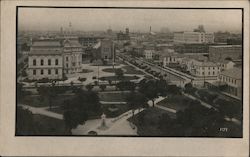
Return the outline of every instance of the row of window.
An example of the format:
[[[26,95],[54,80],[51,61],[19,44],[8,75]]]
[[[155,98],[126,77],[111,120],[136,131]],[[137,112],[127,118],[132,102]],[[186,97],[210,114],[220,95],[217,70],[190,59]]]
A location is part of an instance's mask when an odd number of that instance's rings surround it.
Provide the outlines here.
[[[48,72],[47,74],[49,75],[53,74],[52,73],[51,69],[48,69],[47,73]],[[44,75],[44,70],[42,68],[40,71],[40,75]],[[33,71],[33,75],[37,75],[37,70],[34,69]],[[58,69],[55,69],[55,73],[57,76],[58,72]]]
[[[213,70],[212,75],[212,76],[216,74],[215,73]],[[202,73],[203,77],[205,74],[203,71]],[[198,76],[200,73],[201,72],[197,72]],[[208,72],[208,76],[209,75],[212,73]]]
[[[37,64],[37,60],[35,59],[33,59],[33,66],[36,66]],[[43,66],[44,64],[44,59],[41,59],[40,61],[40,65]],[[59,60],[57,59],[55,59],[55,65],[58,65],[59,64]],[[48,59],[48,63],[47,61],[48,65],[51,65],[52,61],[51,63],[51,59]]]
[[[237,80],[229,77],[221,76],[220,79],[224,82],[226,82],[231,83],[236,85],[237,84]]]

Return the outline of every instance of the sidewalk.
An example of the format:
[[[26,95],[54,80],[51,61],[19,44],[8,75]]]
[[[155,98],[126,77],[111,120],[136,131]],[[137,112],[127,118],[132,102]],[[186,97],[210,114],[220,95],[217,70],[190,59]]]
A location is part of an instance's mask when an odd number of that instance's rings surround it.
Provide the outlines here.
[[[26,105],[20,105],[23,109],[27,109],[33,113],[34,114],[38,114],[46,116],[53,118],[60,119],[58,120],[63,120],[63,115],[53,112],[46,110],[48,108],[43,107],[39,108],[37,107],[33,107]]]

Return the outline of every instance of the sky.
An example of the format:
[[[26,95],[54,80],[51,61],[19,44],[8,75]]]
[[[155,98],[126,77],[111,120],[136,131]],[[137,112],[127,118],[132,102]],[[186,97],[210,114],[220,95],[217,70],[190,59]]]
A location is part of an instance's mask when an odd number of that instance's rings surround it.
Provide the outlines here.
[[[138,31],[142,32],[149,31],[149,27],[151,26],[153,31],[158,32],[161,28],[166,27],[170,29],[170,31],[191,31],[199,25],[204,25],[206,32],[212,32],[221,31],[240,32],[242,27],[241,22],[242,19],[241,10],[205,9],[109,9],[77,8],[19,8],[18,13],[18,28],[21,30],[33,30],[50,31],[60,30],[60,27],[66,28],[71,21],[73,31],[104,31],[110,28],[115,31],[124,31],[127,26],[132,31]]]

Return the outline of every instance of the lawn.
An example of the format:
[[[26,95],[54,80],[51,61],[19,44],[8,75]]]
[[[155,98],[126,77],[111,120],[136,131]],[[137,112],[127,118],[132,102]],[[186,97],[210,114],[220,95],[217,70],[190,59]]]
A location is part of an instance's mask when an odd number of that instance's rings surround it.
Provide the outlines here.
[[[120,80],[116,77],[118,76],[108,76],[106,77],[100,77],[100,80],[104,81],[105,80],[118,81]],[[123,80],[122,78],[123,81],[127,81],[139,79],[139,77],[137,76],[123,76]]]
[[[43,97],[39,95],[29,95],[25,97],[22,103],[30,106],[37,107],[45,107],[49,106],[48,100]],[[60,106],[62,105],[64,101],[73,99],[76,96],[72,95],[60,95],[56,96],[56,97],[52,99],[52,106]]]
[[[78,73],[88,73],[93,72],[93,70],[87,69],[82,69],[82,71]]]
[[[144,73],[142,71],[138,70],[137,71],[134,67],[126,65],[127,66],[125,66],[121,68],[125,70],[125,74],[136,74],[143,75]]]
[[[128,97],[129,92],[100,92],[98,93],[99,95],[100,101],[115,102],[125,102],[126,100],[127,95]]]
[[[169,96],[169,97],[159,102],[157,105],[159,105],[173,109],[175,109],[177,111],[186,109],[188,106],[186,105],[188,101],[191,101],[191,99],[185,96],[181,95],[172,95],[174,96]]]
[[[121,68],[114,68],[116,69],[110,68],[106,68],[101,71],[112,73],[114,73],[114,70],[121,69],[123,69],[125,75],[126,74],[136,74],[143,75],[144,73],[139,70],[136,70],[134,67],[127,65],[125,66],[124,66]]]
[[[107,118],[113,118],[118,116],[128,111],[129,110],[129,106],[126,104],[121,104],[123,105],[117,104],[106,104],[108,105],[103,105],[104,113],[106,114]]]
[[[156,108],[155,108],[149,107],[151,108],[148,108],[136,115],[135,116],[128,119],[129,121],[136,125],[137,128],[137,132],[139,136],[157,136],[161,135],[161,132],[159,128],[159,121],[162,115],[167,113],[169,113],[164,110]],[[169,116],[172,117],[174,116],[170,114]]]

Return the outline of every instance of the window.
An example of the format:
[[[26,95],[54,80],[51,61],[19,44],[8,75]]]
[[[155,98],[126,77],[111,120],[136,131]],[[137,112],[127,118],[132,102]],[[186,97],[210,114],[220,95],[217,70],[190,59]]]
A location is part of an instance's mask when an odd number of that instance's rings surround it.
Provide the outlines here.
[[[36,75],[36,70],[33,70],[33,75]]]
[[[210,72],[208,72],[208,75],[210,75]]]
[[[213,75],[215,75],[215,72],[213,70]]]
[[[40,63],[42,67],[44,65],[44,61],[45,60],[41,59],[41,63]]]
[[[40,73],[41,71],[41,75],[43,75],[43,69],[41,69]]]
[[[55,60],[55,65],[58,65],[58,59]]]
[[[68,61],[68,57],[66,57],[66,61]]]
[[[202,75],[204,75],[204,72],[202,72]]]
[[[36,59],[33,59],[33,65],[36,66]]]
[[[68,68],[68,63],[66,63],[66,67]]]
[[[51,73],[51,70],[49,68],[48,70],[48,75],[52,74]]]
[[[58,69],[55,69],[55,74],[58,74]]]
[[[48,59],[48,65],[51,65],[51,59]]]

